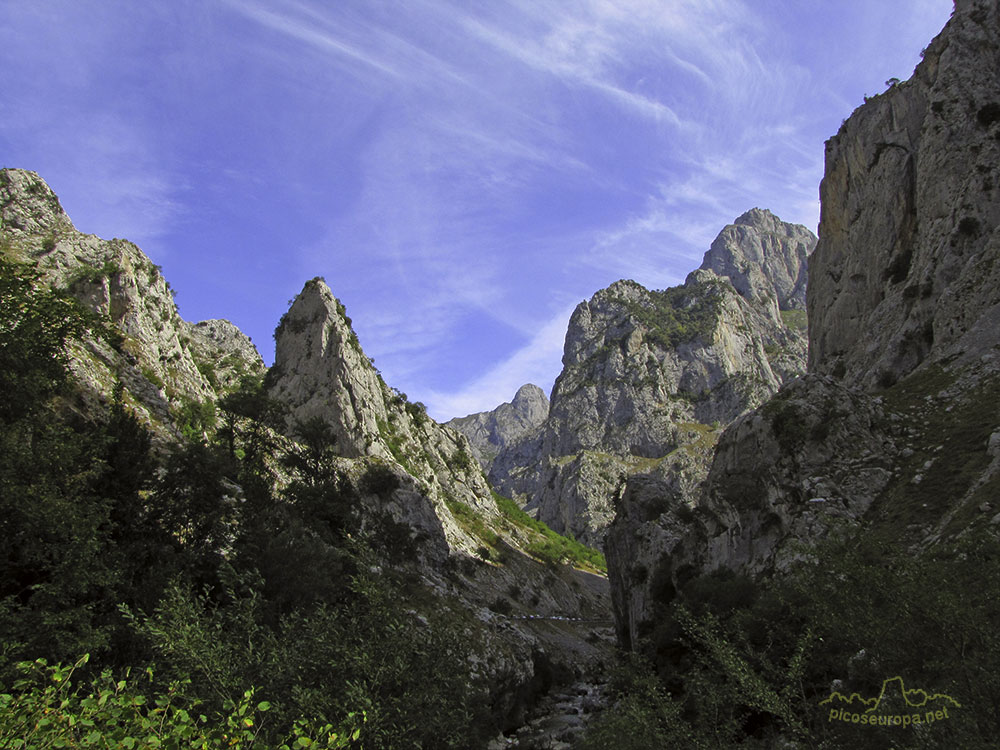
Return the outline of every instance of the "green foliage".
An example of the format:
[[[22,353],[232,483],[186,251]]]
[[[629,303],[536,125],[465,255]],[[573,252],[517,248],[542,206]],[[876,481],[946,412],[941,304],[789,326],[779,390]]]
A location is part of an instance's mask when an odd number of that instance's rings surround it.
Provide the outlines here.
[[[711,748],[686,725],[682,717],[682,706],[665,690],[648,664],[633,655],[629,655],[615,670],[609,685],[608,698],[611,707],[600,714],[589,728],[580,746],[580,750],[647,750],[651,748],[683,748],[690,749]]]
[[[404,590],[390,579],[367,574],[373,561],[360,551],[364,560],[350,578],[337,604],[319,603],[287,613],[272,623],[267,618],[268,603],[261,595],[259,584],[245,579],[225,594],[225,603],[213,603],[211,597],[174,588],[154,615],[139,624],[173,676],[191,675],[195,682],[212,686],[211,706],[223,706],[254,684],[271,699],[273,721],[278,732],[284,732],[301,715],[337,725],[348,725],[359,715],[367,719],[358,729],[357,747],[410,747],[479,748],[492,727],[484,701],[485,694],[454,666],[469,659],[464,620],[449,618],[447,608],[437,601],[423,621],[406,611]]]
[[[362,493],[371,495],[386,496],[392,492],[400,486],[399,476],[390,467],[380,463],[373,463],[366,470],[361,479],[360,486]]]
[[[235,457],[237,449],[241,450],[244,462],[250,471],[259,473],[265,470],[265,458],[276,449],[273,432],[281,427],[285,409],[281,403],[267,395],[262,376],[244,375],[236,389],[219,399],[217,406],[221,416],[219,435],[229,449],[230,456]]]
[[[647,683],[630,684],[594,729],[588,747],[611,747],[612,729],[632,722],[644,732],[687,731],[683,747],[772,747],[786,741],[802,747],[831,748],[937,747],[992,748],[1000,723],[994,708],[1000,700],[1000,639],[994,624],[1000,616],[1000,543],[990,536],[974,535],[914,555],[910,549],[883,541],[877,533],[856,531],[850,535],[835,535],[810,553],[810,560],[784,576],[758,584],[730,573],[717,573],[685,583],[677,593],[669,586],[661,593],[656,616],[640,647],[657,673],[656,689],[668,692],[681,710],[667,720],[659,715]],[[952,696],[961,704],[951,720],[917,731],[911,728],[876,730],[830,721],[828,708],[819,704],[835,689],[845,695],[878,696],[884,680],[903,675],[907,686]]]
[[[61,391],[67,383],[66,341],[80,336],[87,326],[88,321],[79,308],[69,297],[44,287],[37,271],[28,266],[0,259],[0,420],[8,421],[22,417],[39,408],[52,396]]]
[[[780,315],[785,326],[790,329],[806,332],[808,326],[807,310],[802,309],[789,309],[780,311]]]
[[[334,477],[331,460],[335,454],[337,437],[333,427],[322,417],[317,416],[303,421],[297,421],[293,429],[296,442],[283,458],[284,465],[298,474],[306,484],[313,486],[328,481]]]
[[[805,414],[802,410],[791,398],[785,397],[780,393],[765,404],[761,409],[761,414],[770,419],[774,436],[781,447],[787,452],[793,452],[803,446],[810,439],[810,432]]]
[[[420,427],[427,423],[429,419],[426,410],[426,406],[420,402],[406,402],[405,405],[406,412],[411,416],[416,427]]]
[[[453,454],[449,455],[446,459],[450,468],[454,471],[458,471],[466,473],[473,471],[475,465],[475,461],[469,453],[463,447]]]
[[[176,408],[174,414],[175,422],[186,440],[191,441],[204,441],[214,431],[217,421],[215,405],[210,399],[202,402],[186,397],[182,397],[180,406]]]
[[[500,539],[496,532],[487,526],[481,514],[477,513],[470,505],[453,498],[448,497],[445,501],[448,508],[460,526],[469,534],[483,541],[491,547],[495,547],[500,543]]]
[[[172,564],[175,569],[185,570],[190,579],[201,582],[215,582],[215,574],[236,533],[239,507],[232,496],[233,488],[228,479],[236,470],[233,459],[217,447],[191,441],[174,451],[167,459],[154,485],[150,512],[158,529],[165,535],[172,550]]]
[[[479,624],[446,600],[414,601],[413,582],[392,571],[398,556],[413,554],[410,528],[376,520],[362,533],[354,513],[359,491],[335,470],[332,431],[318,421],[297,426],[298,444],[282,455],[275,429],[283,426],[283,413],[253,377],[219,402],[219,430],[211,437],[211,405],[182,401],[175,415],[191,441],[152,452],[150,435],[128,408],[121,386],[104,412],[87,421],[66,406],[74,396],[65,346],[97,323],[65,295],[45,290],[32,269],[3,261],[0,270],[0,747],[402,747],[479,748],[496,732],[482,686],[469,678]],[[384,493],[398,486],[398,474],[375,463],[360,488]],[[50,669],[40,662],[18,669],[17,662],[38,657],[74,665]],[[358,541],[366,534],[383,543],[377,554]],[[288,471],[279,487],[276,467],[283,462]]]
[[[99,652],[127,646],[116,638],[115,598],[146,595],[140,572],[148,557],[142,550],[156,546],[142,503],[152,469],[149,434],[123,405],[120,388],[103,424],[84,422],[60,407],[60,398],[70,395],[65,348],[68,339],[81,335],[88,323],[78,306],[62,295],[37,286],[38,276],[32,269],[0,261],[0,534],[0,639],[6,645],[0,657],[0,674],[9,667],[9,660],[42,653],[63,660],[85,651]]]
[[[217,393],[220,390],[221,386],[214,364],[207,361],[200,360],[196,358],[194,361],[199,372]]]
[[[673,349],[681,344],[708,337],[717,323],[721,301],[719,286],[716,282],[700,282],[692,285],[673,287],[666,290],[651,292],[647,301],[637,302],[621,297],[614,300],[625,308],[632,317],[649,330],[647,338],[667,349]]]
[[[142,366],[141,369],[143,376],[146,380],[160,390],[165,390],[166,385],[162,378],[149,366]]]
[[[83,686],[74,687],[74,673],[90,659],[86,655],[70,666],[48,666],[44,659],[18,665],[23,677],[14,684],[12,692],[0,694],[0,748],[40,750],[59,747],[140,749],[146,748],[219,750],[233,748],[289,750],[293,748],[346,748],[359,737],[361,717],[351,717],[342,730],[331,725],[315,726],[304,720],[297,721],[288,735],[276,745],[266,741],[261,732],[272,703],[257,699],[255,689],[247,689],[238,700],[226,702],[219,710],[207,710],[203,702],[185,692],[190,683],[174,682],[164,690],[147,694],[154,672],[149,668],[136,679],[128,670],[117,680],[108,669]]]
[[[494,492],[493,497],[503,517],[510,526],[531,532],[535,539],[529,542],[525,549],[529,554],[550,565],[569,564],[584,568],[588,568],[606,574],[607,564],[604,556],[601,552],[555,532],[544,523],[529,516],[512,500]]]
[[[121,273],[121,267],[113,260],[109,259],[104,262],[102,266],[98,267],[86,266],[85,264],[75,271],[69,282],[68,287],[71,289],[82,284],[99,284],[105,279],[115,276]]]

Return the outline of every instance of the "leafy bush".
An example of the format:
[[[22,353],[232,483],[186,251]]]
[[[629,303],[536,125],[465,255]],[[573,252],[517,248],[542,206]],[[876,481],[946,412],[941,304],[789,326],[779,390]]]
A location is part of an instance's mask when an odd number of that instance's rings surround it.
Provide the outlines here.
[[[445,501],[446,505],[458,523],[466,532],[493,547],[499,544],[500,539],[496,532],[487,525],[482,516],[466,503],[449,497]]]
[[[639,646],[649,666],[625,685],[588,737],[587,748],[615,748],[614,733],[633,723],[639,736],[654,737],[659,746],[675,746],[715,748],[794,746],[825,748],[944,747],[993,748],[1000,721],[994,708],[1000,700],[1000,637],[994,625],[1000,617],[1000,542],[990,536],[971,536],[915,555],[906,547],[881,540],[878,529],[834,536],[810,552],[811,560],[781,578],[756,583],[734,574],[716,573],[690,582],[658,603],[655,625]],[[884,732],[831,721],[821,702],[835,689],[845,695],[878,696],[884,680],[903,675],[907,686],[954,697],[960,704],[951,720],[920,729],[896,727]],[[660,700],[667,692],[680,711],[671,709]]]
[[[806,331],[808,327],[807,311],[803,309],[789,309],[780,311],[780,315],[783,322],[786,327],[793,330]]]
[[[297,721],[288,736],[274,744],[267,742],[261,732],[271,705],[268,701],[256,701],[254,689],[246,690],[238,701],[229,701],[218,711],[207,710],[202,701],[186,694],[189,683],[173,683],[166,690],[148,695],[137,685],[138,681],[152,682],[153,672],[149,668],[136,681],[127,670],[123,678],[117,680],[107,670],[84,686],[74,689],[73,673],[90,659],[86,655],[72,665],[48,666],[44,660],[23,663],[18,666],[24,677],[13,686],[12,692],[0,694],[0,746],[14,750],[68,747],[81,748],[199,748],[203,750],[253,748],[258,750],[304,748],[326,749],[345,748],[360,735],[360,727],[336,729],[331,725],[317,725],[304,720]]]
[[[690,285],[674,287],[665,290],[650,292],[648,299],[645,303],[615,297],[616,302],[624,307],[632,317],[649,330],[647,337],[667,349],[672,349],[682,344],[706,337],[713,331],[718,319],[721,304],[720,289],[718,282],[701,282]]]

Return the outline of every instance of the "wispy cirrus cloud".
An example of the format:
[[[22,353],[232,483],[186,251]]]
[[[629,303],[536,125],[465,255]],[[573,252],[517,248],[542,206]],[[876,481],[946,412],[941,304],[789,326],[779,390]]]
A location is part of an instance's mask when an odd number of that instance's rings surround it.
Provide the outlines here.
[[[484,373],[455,391],[429,390],[426,398],[429,414],[440,421],[494,408],[501,403],[511,400],[519,387],[527,383],[540,384],[543,389],[549,391],[552,383],[559,372],[568,321],[573,310],[572,306],[560,310],[541,325],[530,339]]]
[[[887,0],[877,3],[758,3],[747,0],[498,0],[489,3],[425,0],[388,4],[349,0],[225,0],[219,3],[109,4],[100,0],[48,0],[44,3],[6,3],[0,31],[0,61],[5,72],[0,148],[15,165],[36,168],[61,192],[81,229],[137,239],[157,257],[176,259],[182,303],[231,317],[266,342],[284,300],[312,275],[324,275],[349,308],[363,344],[391,383],[432,404],[438,416],[492,408],[529,379],[547,389],[558,368],[567,309],[622,276],[656,287],[679,282],[693,267],[721,227],[755,204],[814,228],[824,141],[853,107],[891,75],[904,77],[950,10],[950,0]]]

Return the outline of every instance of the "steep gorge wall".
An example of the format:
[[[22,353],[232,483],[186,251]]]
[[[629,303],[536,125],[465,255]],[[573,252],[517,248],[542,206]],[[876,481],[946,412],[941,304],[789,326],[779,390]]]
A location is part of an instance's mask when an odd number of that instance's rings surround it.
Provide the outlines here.
[[[996,3],[961,0],[948,27],[928,47],[912,78],[871,99],[853,114],[826,144],[826,171],[821,187],[820,241],[812,261],[809,284],[810,336],[809,371],[828,374],[866,390],[890,385],[925,363],[957,356],[970,360],[993,347],[1000,322],[1000,267],[993,262],[998,253],[1000,214],[1000,28]]]
[[[913,77],[861,106],[827,144],[819,243],[810,260],[807,302],[809,321],[809,373],[787,385],[771,400],[736,420],[721,436],[705,483],[693,507],[682,507],[668,487],[630,482],[608,539],[607,552],[619,638],[631,646],[652,626],[657,602],[669,599],[690,580],[720,567],[759,577],[795,564],[797,543],[821,540],[833,526],[880,528],[917,549],[975,526],[1000,523],[992,502],[1000,490],[1000,273],[1000,203],[997,192],[1000,137],[1000,11],[992,1],[959,1],[951,21],[927,49]]]
[[[697,271],[690,274],[684,285],[660,292],[647,290],[635,281],[619,281],[579,305],[572,315],[566,337],[562,371],[554,387],[548,418],[539,431],[499,452],[489,478],[504,493],[516,498],[555,529],[599,546],[629,477],[639,475],[668,477],[673,471],[675,452],[687,446],[713,443],[721,427],[761,403],[804,367],[805,347],[802,279],[815,238],[806,228],[783,222],[768,211],[753,208],[720,233]]]

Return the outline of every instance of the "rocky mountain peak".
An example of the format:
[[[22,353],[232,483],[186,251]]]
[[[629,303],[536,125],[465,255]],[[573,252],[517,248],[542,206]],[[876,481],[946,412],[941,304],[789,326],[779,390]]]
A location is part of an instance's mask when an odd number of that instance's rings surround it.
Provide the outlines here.
[[[733,224],[738,225],[747,225],[756,227],[764,231],[780,231],[785,224],[771,210],[755,207],[750,209],[735,219]]]
[[[379,441],[379,421],[386,421],[385,385],[363,352],[344,308],[323,279],[318,277],[307,282],[281,320],[275,332],[275,351],[273,396],[290,406],[290,422],[305,422],[314,417],[322,417],[334,427],[340,450],[347,456],[377,455],[390,456]]]
[[[807,261],[817,242],[816,236],[804,226],[785,222],[766,209],[754,208],[743,214],[720,232],[705,255],[699,270],[709,270],[729,280],[743,297],[774,297],[780,309],[804,309],[807,274]]]
[[[543,390],[536,385],[530,383],[521,386],[516,393],[511,405],[516,413],[524,415],[529,421],[540,422],[548,412],[548,400]]]
[[[74,231],[73,224],[63,209],[57,196],[38,174],[27,170],[5,168],[0,170],[0,226],[4,230],[39,236],[67,231]]]
[[[624,643],[635,644],[640,634],[662,616],[662,605],[679,593],[681,581],[724,568],[762,579],[801,562],[804,550],[835,533],[897,540],[914,554],[1000,524],[993,505],[1000,474],[995,444],[1000,363],[1000,210],[996,164],[1000,163],[1000,8],[994,0],[959,0],[946,29],[927,47],[913,77],[865,101],[827,143],[819,242],[808,262],[809,373],[784,385],[770,400],[735,420],[719,438],[708,475],[695,492],[680,492],[665,482],[629,481],[608,537],[606,551],[619,631]]]
[[[180,319],[171,288],[158,266],[133,243],[120,239],[107,240],[77,231],[61,206],[58,197],[35,172],[17,169],[2,169],[0,173],[0,250],[9,259],[34,266],[47,284],[68,294],[95,314],[97,320],[117,331],[118,337],[88,336],[74,345],[72,366],[80,383],[85,412],[107,401],[120,381],[135,412],[152,427],[158,439],[168,439],[176,430],[176,414],[194,403],[216,398],[221,390],[236,383],[243,373],[263,371],[264,365],[251,342],[232,325],[218,320],[195,326]],[[231,343],[220,347],[223,339]]]
[[[721,233],[706,256],[706,262],[680,286],[655,292],[632,280],[619,280],[579,304],[570,319],[564,347],[563,369],[554,386],[549,415],[538,433],[502,449],[491,465],[490,479],[506,494],[537,510],[539,518],[558,530],[568,530],[581,539],[597,544],[614,514],[614,503],[629,476],[657,472],[672,475],[683,465],[686,478],[703,475],[708,462],[698,451],[697,470],[676,457],[684,445],[713,442],[716,429],[763,402],[786,380],[802,372],[805,359],[805,337],[801,325],[790,326],[778,309],[782,301],[793,306],[815,238],[807,229],[783,222],[771,213],[755,208]]]
[[[499,452],[537,431],[544,422],[549,410],[549,402],[543,390],[534,384],[525,384],[519,388],[511,402],[505,402],[491,411],[477,413],[451,420],[446,424],[461,432],[469,439],[477,458],[485,471],[489,471],[494,459]]]
[[[328,424],[336,436],[336,452],[348,458],[367,456],[396,463],[414,478],[420,493],[431,502],[410,502],[413,513],[422,508],[422,522],[438,523],[426,515],[431,505],[451,546],[468,547],[475,543],[461,529],[447,503],[457,502],[491,515],[498,513],[484,475],[472,456],[473,450],[464,436],[435,422],[427,414],[422,404],[409,402],[403,393],[390,388],[365,354],[343,306],[321,277],[308,281],[281,320],[275,332],[275,360],[270,377],[270,394],[289,408],[288,431],[294,435],[297,425],[319,417]],[[407,521],[417,523],[416,516]]]

